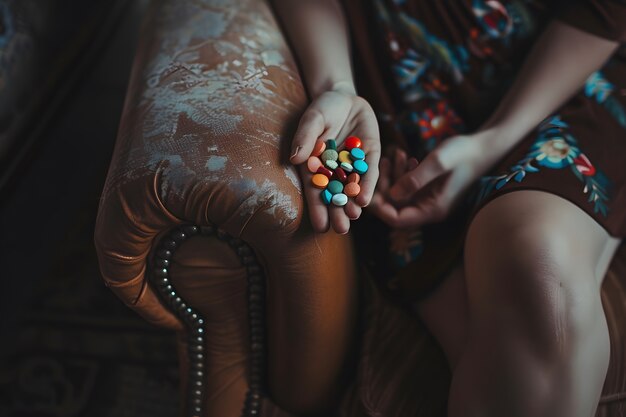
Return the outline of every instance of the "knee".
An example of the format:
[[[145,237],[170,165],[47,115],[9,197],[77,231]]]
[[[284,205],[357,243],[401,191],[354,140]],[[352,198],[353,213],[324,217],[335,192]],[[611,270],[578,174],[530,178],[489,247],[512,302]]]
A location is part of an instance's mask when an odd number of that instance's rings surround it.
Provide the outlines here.
[[[505,231],[506,239],[499,238],[490,230],[482,229],[480,235],[468,236],[468,241],[472,240],[466,250],[466,268],[470,278],[477,281],[479,302],[478,315],[485,318],[499,335],[524,341],[527,347],[552,362],[559,357],[565,357],[591,334],[593,329],[599,325],[605,325],[599,290],[595,278],[591,262],[583,257],[577,257],[573,249],[575,242],[568,241],[563,235],[532,226],[511,224]]]
[[[517,298],[502,298],[509,305],[499,311],[499,318],[494,321],[495,326],[490,328],[496,344],[502,349],[514,355],[521,353],[538,364],[555,365],[554,369],[567,368],[570,361],[583,349],[593,348],[589,354],[599,360],[608,359],[608,352],[604,349],[608,344],[608,334],[599,295],[593,293],[583,286],[557,283],[544,286],[544,290],[539,292],[527,291],[527,295],[520,294]]]

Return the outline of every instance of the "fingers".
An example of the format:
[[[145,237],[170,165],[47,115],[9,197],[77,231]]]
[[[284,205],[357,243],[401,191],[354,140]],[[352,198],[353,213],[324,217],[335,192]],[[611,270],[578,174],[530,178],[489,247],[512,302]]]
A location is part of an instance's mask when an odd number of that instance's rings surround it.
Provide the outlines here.
[[[396,148],[394,152],[393,171],[393,180],[394,184],[406,171],[407,167],[407,154],[401,148]]]
[[[331,205],[329,206],[325,205],[320,197],[321,190],[310,185],[312,175],[303,165],[299,167],[304,184],[304,191],[312,227],[316,233],[326,233],[331,227],[336,233],[343,234],[348,233],[350,226],[350,221],[358,219],[362,213],[362,209],[354,200],[350,199],[346,205],[342,207]]]
[[[351,199],[350,199],[346,206],[345,207],[345,212],[349,219],[352,220],[357,220],[360,216],[362,212],[362,208]]]
[[[418,160],[416,158],[412,157],[408,159],[407,166],[407,171],[410,171],[416,168],[419,164]]]
[[[376,189],[383,194],[387,193],[391,183],[391,162],[387,157],[382,157],[379,164],[379,179],[377,184]]]
[[[331,224],[334,231],[339,234],[344,234],[348,233],[350,226],[350,220],[346,214],[343,207],[330,205],[327,210],[329,214]]]
[[[389,190],[389,197],[397,204],[406,204],[414,194],[427,184],[445,172],[437,156],[432,151],[426,158],[413,169],[403,174]]]
[[[437,218],[436,214],[431,210],[431,206],[426,205],[424,206],[410,206],[404,207],[394,213],[388,213],[390,214],[386,221],[394,228],[400,228],[413,227],[433,222],[433,219]]]
[[[373,214],[386,223],[394,228],[393,224],[398,215],[397,210],[394,206],[387,201],[382,193],[376,192],[373,196],[369,209]]]
[[[437,178],[428,184],[427,188],[419,193],[419,197],[410,204],[399,209],[396,217],[390,220],[395,227],[400,228],[436,223],[445,219],[452,210],[457,193],[450,187],[454,181],[452,174],[446,174]]]
[[[290,156],[290,162],[297,165],[304,162],[308,159],[312,152],[317,139],[324,133],[325,127],[325,122],[323,114],[317,109],[313,107],[309,107],[300,119],[299,125],[292,142],[292,146]]]
[[[373,198],[370,210],[380,219],[391,227],[396,229],[423,225],[439,219],[439,215],[428,205],[412,206],[408,206],[398,209],[384,198],[381,194],[376,193]]]
[[[320,198],[320,190],[311,185],[311,179],[312,175],[304,165],[299,167],[303,184],[304,192],[311,222],[313,228],[316,232],[321,233],[328,231],[330,225],[328,211],[327,207]]]

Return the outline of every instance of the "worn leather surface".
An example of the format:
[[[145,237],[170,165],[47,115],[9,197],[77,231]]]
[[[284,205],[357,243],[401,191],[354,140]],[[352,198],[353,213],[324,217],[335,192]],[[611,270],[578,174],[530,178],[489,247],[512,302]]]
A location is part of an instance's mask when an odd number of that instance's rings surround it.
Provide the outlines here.
[[[270,387],[274,398],[291,409],[322,407],[337,391],[338,378],[351,337],[356,299],[354,263],[349,238],[331,233],[316,236],[309,227],[297,171],[286,162],[291,133],[307,101],[297,68],[268,5],[262,1],[155,1],[146,19],[133,69],[114,154],[102,196],[96,226],[95,241],[104,281],[121,299],[151,323],[182,331],[182,325],[163,305],[146,278],[146,261],[160,236],[180,223],[212,224],[251,245],[266,274],[268,285],[268,330]],[[191,304],[215,317],[234,315],[243,321],[244,305],[235,303],[226,311],[208,305],[212,273],[177,281],[179,288],[192,299]],[[228,270],[228,257],[213,249],[202,254],[221,269],[223,279],[239,282],[242,270]],[[241,352],[246,335],[241,328],[231,330],[234,344]],[[212,377],[228,367],[230,362],[211,351],[218,370],[209,372]],[[227,398],[241,398],[243,378],[231,396],[223,391]],[[240,410],[242,402],[230,406]],[[202,291],[190,290],[197,285]]]
[[[248,385],[246,380],[250,345],[247,310],[247,283],[246,270],[232,249],[216,238],[196,237],[191,239],[175,254],[171,268],[173,284],[183,299],[193,306],[205,319],[206,348],[207,356],[205,375],[205,386],[208,394],[205,400],[206,416],[236,416],[240,415]],[[332,388],[331,394],[342,394],[346,388],[331,378],[323,376],[331,369],[340,370],[337,356],[350,333],[343,327],[349,325],[345,317],[334,304],[338,301],[344,302],[346,296],[337,282],[337,277],[328,275],[317,280],[309,280],[301,296],[297,290],[290,294],[278,294],[270,287],[268,303],[268,336],[277,340],[269,346],[269,358],[270,378],[288,380],[290,387],[278,380],[272,385],[274,397],[291,409],[318,406],[315,401],[327,401],[321,394],[314,392],[325,392],[324,388]],[[287,414],[281,407],[277,407],[269,396],[263,400],[264,415],[279,417]],[[293,321],[293,326],[284,340],[275,336],[278,321]],[[333,333],[333,352],[324,348],[324,340]],[[293,374],[283,373],[276,365],[277,361],[294,370]],[[336,261],[350,248],[346,247],[335,256]],[[318,349],[326,350],[323,355],[319,355]],[[187,359],[183,351],[183,361],[186,365]],[[304,398],[304,394],[317,397]],[[284,310],[277,315],[276,309]],[[310,303],[323,304],[315,306]]]
[[[165,233],[180,223],[213,224],[250,244],[266,272],[268,291],[267,315],[269,394],[263,405],[264,416],[289,416],[288,410],[314,408],[340,401],[340,416],[443,416],[448,379],[446,363],[432,340],[416,320],[380,297],[354,266],[350,238],[329,233],[315,236],[309,227],[297,172],[285,162],[291,132],[307,101],[295,62],[265,1],[254,0],[166,1],[155,2],[144,24],[113,159],[101,201],[96,228],[96,244],[104,281],[123,301],[150,322],[181,331],[181,369],[186,370],[183,326],[162,304],[146,278],[146,264],[157,241]],[[175,287],[187,302],[201,312],[207,322],[206,416],[240,416],[247,384],[246,274],[235,253],[220,240],[199,237],[188,240],[176,254],[171,271]],[[602,289],[611,335],[611,364],[598,416],[620,416],[625,407],[626,323],[626,249],[621,248]],[[354,309],[360,294],[361,302],[358,319]]]

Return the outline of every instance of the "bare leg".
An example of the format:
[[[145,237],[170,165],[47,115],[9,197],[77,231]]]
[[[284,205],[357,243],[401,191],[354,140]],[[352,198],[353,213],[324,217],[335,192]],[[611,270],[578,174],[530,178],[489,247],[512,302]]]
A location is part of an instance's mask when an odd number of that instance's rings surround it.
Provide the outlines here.
[[[445,353],[451,369],[455,368],[459,358],[465,347],[469,322],[467,294],[463,266],[459,266],[448,275],[434,292],[424,299],[414,305],[414,310],[438,342]]]
[[[609,359],[608,332],[600,298],[600,285],[609,260],[619,243],[579,208],[559,197],[538,191],[519,191],[502,196],[491,202],[478,213],[469,230],[466,243],[465,262],[469,318],[467,340],[454,371],[449,401],[449,417],[497,416],[552,417],[591,417],[597,405]],[[455,349],[443,347],[447,352]],[[460,338],[448,336],[449,340]]]

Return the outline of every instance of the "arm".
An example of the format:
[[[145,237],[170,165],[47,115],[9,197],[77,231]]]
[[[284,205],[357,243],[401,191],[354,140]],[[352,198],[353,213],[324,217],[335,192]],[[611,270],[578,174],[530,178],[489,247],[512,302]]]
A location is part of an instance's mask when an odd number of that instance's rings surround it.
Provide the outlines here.
[[[369,204],[378,176],[378,162],[380,155],[380,145],[378,127],[374,112],[366,101],[356,95],[351,66],[348,29],[343,11],[338,0],[274,0],[274,4],[299,59],[308,91],[312,101],[302,116],[293,140],[290,161],[299,167],[312,225],[315,231],[324,232],[331,226],[338,233],[348,233],[350,221],[360,217],[361,208]],[[321,201],[320,191],[311,185],[311,174],[303,163],[309,158],[317,140],[336,139],[340,149],[345,138],[352,135],[362,138],[370,169],[360,182],[360,194],[343,207],[327,206]]]
[[[618,42],[596,36],[554,20],[538,40],[525,62],[515,82],[493,115],[481,130],[484,134],[486,145],[493,149],[496,160],[507,152],[541,122],[545,118],[579,90],[591,73],[600,68],[619,46]]]
[[[356,96],[350,60],[349,41],[347,25],[340,5],[337,0],[272,0],[277,12],[299,59],[307,88],[312,99],[327,91],[337,89]]]
[[[388,190],[387,197],[378,194],[375,199],[376,213],[387,222],[396,226],[416,225],[441,220],[448,214],[456,201],[471,184],[487,171],[545,118],[579,90],[592,72],[600,68],[619,46],[619,42],[599,37],[558,21],[553,21],[535,43],[514,83],[490,119],[475,134],[458,136],[445,141],[425,158],[418,166],[405,174]],[[408,205],[418,191],[430,191],[422,193],[428,198],[420,198]]]

